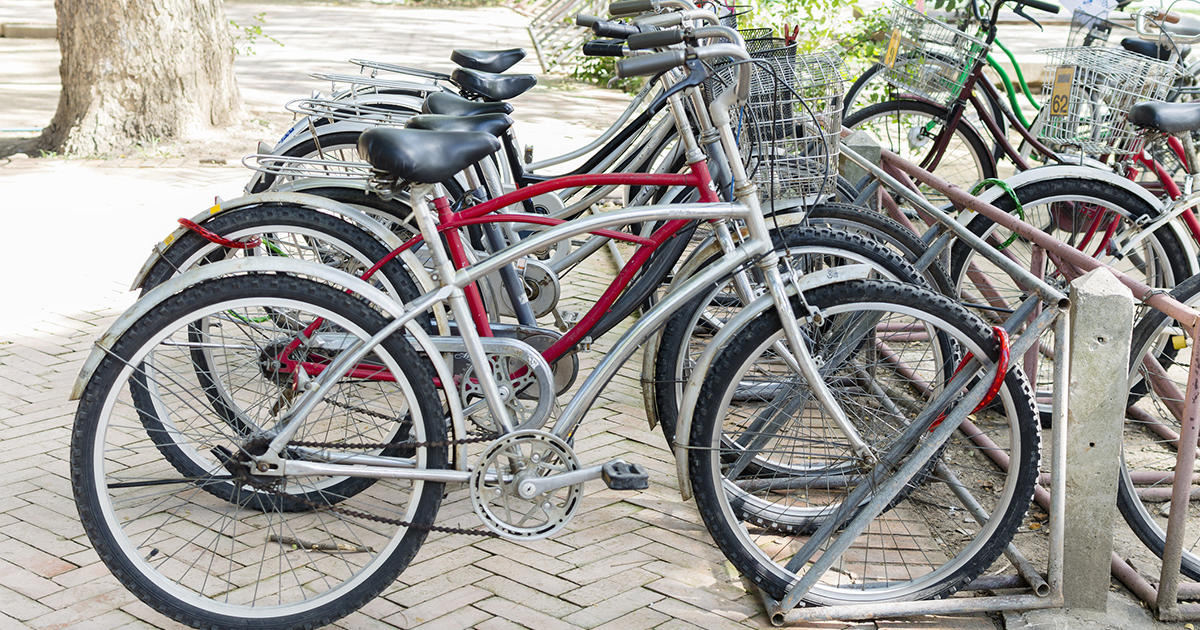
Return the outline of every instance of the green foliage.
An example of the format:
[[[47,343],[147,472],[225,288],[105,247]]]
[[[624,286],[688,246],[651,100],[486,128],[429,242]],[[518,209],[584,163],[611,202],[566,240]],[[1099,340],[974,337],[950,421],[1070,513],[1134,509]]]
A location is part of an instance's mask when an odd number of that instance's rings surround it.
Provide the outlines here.
[[[261,12],[252,16],[249,24],[242,24],[230,18],[229,22],[233,29],[234,37],[234,54],[249,55],[255,54],[253,47],[257,40],[263,39],[274,43],[283,46],[282,42],[268,34],[262,29],[265,24],[265,12]]]
[[[867,11],[863,9],[861,0],[750,0],[751,13],[741,19],[741,27],[772,27],[780,35],[785,24],[800,28],[797,41],[802,52],[831,48],[840,48],[852,72],[873,63],[879,56],[887,13],[886,6]]]
[[[584,82],[619,89],[629,93],[633,93],[640,89],[643,83],[643,79],[638,77],[622,78],[617,77],[616,70],[616,59],[603,57],[585,57],[581,55],[580,60],[572,74],[575,79]]]

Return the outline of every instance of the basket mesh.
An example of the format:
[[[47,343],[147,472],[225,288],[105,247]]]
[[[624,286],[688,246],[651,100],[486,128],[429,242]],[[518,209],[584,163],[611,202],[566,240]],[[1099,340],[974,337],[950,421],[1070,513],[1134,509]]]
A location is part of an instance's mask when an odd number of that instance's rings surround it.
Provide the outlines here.
[[[797,55],[795,45],[771,46],[766,41],[758,41],[753,49],[747,41],[752,56],[769,64],[774,73],[756,65],[752,76],[750,99],[733,117],[747,169],[760,189],[760,194],[769,199],[814,199],[831,195],[835,190],[844,87],[842,59],[837,53],[825,52]]]
[[[1178,74],[1175,64],[1148,58],[1121,50],[1095,47],[1045,49],[1048,58],[1043,83],[1044,107],[1050,108],[1038,135],[1059,149],[1077,149],[1089,155],[1126,155],[1135,153],[1142,147],[1142,140],[1137,131],[1127,120],[1128,111],[1138,102],[1164,100]]]
[[[885,49],[881,61],[886,68],[885,79],[897,89],[915,94],[928,100],[948,106],[959,96],[971,69],[988,52],[985,42],[898,2],[893,6]]]

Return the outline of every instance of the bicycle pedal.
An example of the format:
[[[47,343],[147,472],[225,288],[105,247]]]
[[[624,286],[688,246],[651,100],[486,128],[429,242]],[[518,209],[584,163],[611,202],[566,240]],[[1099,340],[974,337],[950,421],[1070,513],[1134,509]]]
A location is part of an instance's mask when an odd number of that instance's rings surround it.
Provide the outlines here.
[[[640,490],[648,488],[648,473],[639,465],[618,460],[612,460],[602,466],[601,476],[608,488],[616,490]]]

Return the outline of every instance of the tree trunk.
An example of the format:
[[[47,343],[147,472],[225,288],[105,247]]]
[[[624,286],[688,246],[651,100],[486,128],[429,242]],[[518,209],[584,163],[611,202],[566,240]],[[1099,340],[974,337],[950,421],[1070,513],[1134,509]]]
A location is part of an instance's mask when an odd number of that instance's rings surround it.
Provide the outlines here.
[[[73,154],[99,154],[124,149],[142,142],[180,137],[205,126],[226,124],[235,117],[241,104],[233,72],[234,43],[220,0],[55,0],[58,39],[62,55],[60,70],[62,89],[56,115],[40,137],[43,148]]]

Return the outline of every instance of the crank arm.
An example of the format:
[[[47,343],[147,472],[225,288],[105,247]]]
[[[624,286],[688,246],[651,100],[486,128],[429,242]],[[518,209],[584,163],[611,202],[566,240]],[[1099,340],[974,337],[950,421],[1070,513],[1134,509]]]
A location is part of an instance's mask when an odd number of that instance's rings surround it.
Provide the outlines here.
[[[549,476],[523,480],[518,487],[518,493],[521,498],[528,499],[565,487],[601,478],[603,465],[597,465],[586,468]]]

